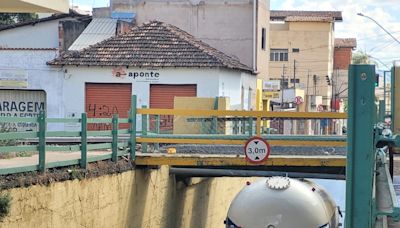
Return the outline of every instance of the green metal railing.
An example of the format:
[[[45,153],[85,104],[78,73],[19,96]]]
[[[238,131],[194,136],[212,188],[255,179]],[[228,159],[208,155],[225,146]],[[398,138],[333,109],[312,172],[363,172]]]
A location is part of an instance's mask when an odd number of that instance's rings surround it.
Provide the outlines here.
[[[115,163],[119,156],[126,155],[130,151],[130,157],[134,160],[136,151],[136,96],[133,96],[132,103],[132,109],[129,114],[129,118],[118,118],[118,115],[115,115],[111,118],[87,118],[87,113],[82,113],[81,118],[46,118],[45,112],[40,112],[37,118],[0,117],[0,122],[15,123],[33,123],[38,125],[38,131],[28,132],[4,132],[0,133],[0,140],[4,142],[10,140],[24,140],[37,141],[37,143],[33,142],[34,145],[14,145],[0,146],[0,154],[5,154],[19,152],[38,152],[38,165],[21,166],[8,168],[0,168],[0,175],[32,171],[38,171],[43,172],[48,168],[60,167],[74,165],[78,165],[85,170],[89,162],[110,159]],[[46,162],[46,156],[47,152],[80,152],[80,158],[71,160],[52,162]],[[80,124],[80,131],[47,131],[47,125],[56,123],[73,123]],[[80,137],[80,144],[58,145],[50,145],[45,139],[51,137],[58,137],[63,138]],[[104,131],[92,131],[88,130],[88,125],[96,123],[107,124],[112,124],[112,129]],[[111,143],[88,143],[88,137],[111,137]],[[104,150],[111,149],[111,154],[92,156],[88,157],[88,151],[93,150]],[[120,142],[119,135],[129,134],[129,140],[126,142]],[[119,124],[130,124],[129,129],[119,129]]]
[[[268,139],[271,145],[298,146],[344,146],[346,142],[346,136],[317,136],[295,135],[266,135],[262,129],[261,122],[269,118],[318,119],[345,119],[346,115],[342,113],[301,113],[250,111],[211,110],[185,110],[163,109],[149,109],[145,106],[137,110],[137,100],[134,94],[131,100],[131,109],[128,114],[128,118],[121,118],[117,115],[113,115],[112,118],[88,118],[85,112],[78,118],[47,118],[45,112],[41,112],[37,118],[0,117],[0,123],[32,123],[38,125],[38,130],[30,132],[6,132],[0,133],[0,142],[6,140],[18,140],[29,144],[9,145],[0,146],[0,154],[19,152],[38,152],[38,164],[6,168],[0,166],[0,175],[32,171],[38,171],[43,172],[49,168],[77,165],[84,169],[88,168],[88,163],[96,161],[110,159],[114,162],[118,162],[118,157],[129,153],[131,160],[135,160],[137,143],[141,143],[141,151],[146,154],[153,147],[158,152],[160,143],[169,144],[218,144],[243,145],[248,138],[256,135]],[[206,126],[210,126],[209,131],[204,132],[203,126],[198,125],[200,130],[199,134],[165,132],[160,126],[161,116],[172,116],[181,118],[185,120],[185,124],[202,123],[207,120]],[[79,152],[80,156],[75,159],[52,162],[45,158],[52,152]],[[77,130],[73,131],[48,131],[49,124],[74,124]],[[227,134],[219,131],[218,121],[224,124],[230,120],[232,124],[232,134]],[[90,130],[92,124],[106,124],[112,127],[108,130]],[[98,155],[88,152],[97,150],[111,150],[111,153]],[[66,145],[52,143],[55,137],[60,142],[66,141]],[[138,124],[136,120],[141,118]],[[125,129],[119,128],[123,125]],[[141,127],[141,131],[136,130]],[[127,136],[122,138],[122,134]],[[149,144],[154,146],[149,148]]]

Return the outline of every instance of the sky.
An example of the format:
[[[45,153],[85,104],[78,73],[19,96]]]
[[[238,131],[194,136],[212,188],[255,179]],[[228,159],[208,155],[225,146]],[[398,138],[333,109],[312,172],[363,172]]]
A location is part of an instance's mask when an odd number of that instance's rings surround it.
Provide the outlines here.
[[[378,64],[380,69],[386,70],[386,65],[390,67],[395,59],[400,60],[400,44],[395,41],[371,20],[357,15],[360,12],[374,19],[397,38],[400,40],[400,14],[395,12],[400,12],[400,7],[399,0],[270,0],[270,6],[271,10],[333,10],[342,11],[343,17],[343,22],[336,23],[335,28],[335,37],[345,38],[352,37],[357,38],[358,45],[357,49],[365,52],[373,58]],[[70,2],[84,9],[90,9],[93,7],[103,7],[109,5],[109,0],[70,0]]]

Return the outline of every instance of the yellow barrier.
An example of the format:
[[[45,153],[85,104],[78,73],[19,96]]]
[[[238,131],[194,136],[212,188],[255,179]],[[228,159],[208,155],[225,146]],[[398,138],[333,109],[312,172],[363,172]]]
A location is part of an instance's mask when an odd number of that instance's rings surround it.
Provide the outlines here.
[[[225,145],[245,145],[246,140],[222,139],[190,139],[168,138],[145,138],[137,137],[135,142],[142,143],[159,143],[182,144],[196,144]],[[287,140],[269,140],[268,143],[273,146],[323,146],[342,147],[347,146],[346,142],[340,141],[319,141]]]
[[[251,117],[256,118],[256,128],[257,136],[260,136],[261,132],[261,118],[283,118],[306,119],[347,119],[347,113],[327,112],[282,112],[260,111],[248,111],[226,110],[201,110],[167,109],[138,109],[137,112],[138,114],[157,115],[164,115],[197,116],[219,116],[246,117]]]

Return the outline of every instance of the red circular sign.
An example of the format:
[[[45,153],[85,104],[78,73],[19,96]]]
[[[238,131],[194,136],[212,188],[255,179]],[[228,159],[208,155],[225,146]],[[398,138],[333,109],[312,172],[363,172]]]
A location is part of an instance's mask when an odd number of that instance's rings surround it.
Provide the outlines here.
[[[246,155],[246,160],[252,163],[261,163],[265,162],[268,158],[270,154],[270,147],[267,141],[263,139],[260,137],[251,137],[246,143],[244,147],[245,157]]]
[[[295,103],[298,105],[304,102],[303,98],[301,96],[297,96],[296,98],[295,96]]]

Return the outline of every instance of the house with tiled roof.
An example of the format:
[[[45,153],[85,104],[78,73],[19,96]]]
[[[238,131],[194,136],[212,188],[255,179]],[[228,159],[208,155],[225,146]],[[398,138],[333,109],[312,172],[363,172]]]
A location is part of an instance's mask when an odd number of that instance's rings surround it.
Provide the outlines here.
[[[236,58],[226,54],[197,39],[190,34],[172,25],[157,21],[151,21],[135,27],[130,32],[118,35],[79,51],[69,51],[47,63],[55,68],[60,68],[64,75],[63,90],[63,104],[66,113],[77,113],[87,112],[89,117],[108,117],[113,114],[126,115],[130,107],[131,95],[137,95],[139,106],[145,105],[151,108],[174,108],[174,97],[226,97],[230,98],[229,109],[253,109],[256,87],[256,74],[252,68],[242,63]]]

